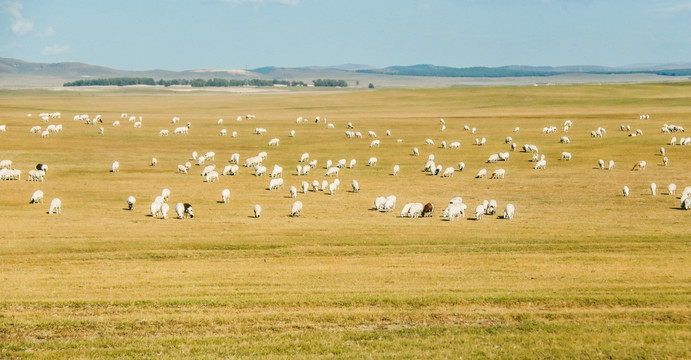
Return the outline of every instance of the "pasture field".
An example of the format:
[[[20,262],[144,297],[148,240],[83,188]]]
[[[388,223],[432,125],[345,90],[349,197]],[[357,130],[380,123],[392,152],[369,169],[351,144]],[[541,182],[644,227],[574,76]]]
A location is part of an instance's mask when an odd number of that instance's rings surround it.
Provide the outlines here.
[[[691,212],[679,210],[679,196],[667,195],[667,185],[691,186],[691,146],[667,146],[673,134],[660,134],[663,123],[691,127],[691,83],[623,85],[258,93],[175,92],[135,88],[74,91],[0,90],[0,123],[8,126],[0,136],[0,159],[9,159],[23,172],[21,181],[0,181],[0,358],[553,358],[602,359],[691,358]],[[283,165],[284,190],[267,191],[269,180],[241,166],[238,176],[221,176],[220,182],[206,183],[195,165],[189,175],[176,174],[177,165],[190,161],[191,152],[215,151],[217,170],[221,170],[233,152],[239,152],[242,160],[267,150],[266,166]],[[325,160],[356,159],[356,168],[340,170],[341,189],[333,196],[321,191],[297,195],[305,205],[301,217],[289,217],[288,186],[325,179]],[[149,205],[164,187],[173,191],[169,203],[188,202],[194,206],[194,219],[148,217]],[[547,169],[534,171],[530,153],[511,152],[509,162],[484,163],[490,154],[508,150],[507,135],[520,146],[534,143],[547,158]],[[45,126],[38,113],[60,111],[64,130],[45,139],[28,131],[33,125]],[[421,172],[429,153],[445,168],[465,161],[466,169],[447,179]],[[460,195],[468,206],[467,217],[453,223],[439,217],[450,198]],[[397,216],[407,202],[435,203],[434,217],[414,219]],[[498,214],[473,221],[475,205],[493,198],[499,203]],[[398,199],[394,213],[372,211],[374,198],[394,194]],[[296,177],[295,166],[304,151],[319,163],[307,176]],[[97,127],[72,119],[75,114],[103,115],[105,134],[97,135]],[[40,162],[50,166],[44,183],[26,181],[27,172]],[[504,180],[474,179],[480,168],[507,170]],[[191,122],[190,135],[173,135],[172,116]],[[119,117],[122,112],[144,117],[141,130]],[[62,215],[45,214],[53,197],[62,198]],[[515,220],[498,219],[507,202],[516,205]],[[36,188],[45,191],[45,204],[30,205],[28,200]],[[364,134],[364,139],[345,139],[347,122]],[[630,137],[618,128],[622,123],[643,131],[644,136]],[[597,159],[616,160],[612,171],[597,170]],[[462,142],[460,150],[440,149],[441,140]],[[369,148],[368,129],[376,132],[382,147]],[[231,189],[230,204],[218,203],[223,188]],[[216,136],[221,128],[238,132],[237,138]],[[134,209],[127,211],[125,200],[130,194],[138,198]],[[608,131],[602,139],[589,137],[600,125]],[[262,218],[252,218],[252,205],[262,204]],[[663,167],[659,147],[665,146],[670,166]],[[335,130],[313,121],[317,115],[335,125]],[[648,162],[646,171],[630,169],[640,159]],[[558,126],[556,134],[541,134],[543,126]],[[562,150],[573,153],[572,161],[559,161]],[[364,166],[371,155],[379,158],[377,167]],[[360,193],[349,191],[353,178],[360,182]],[[236,122],[236,116],[254,113],[255,119]],[[567,118],[574,123],[567,135],[561,129]],[[650,196],[649,183],[658,183],[658,196]],[[114,160],[120,162],[120,173],[108,172]],[[268,148],[268,140],[279,137],[281,146]],[[472,145],[477,137],[487,137],[485,146]],[[400,176],[390,176],[394,164],[401,165]],[[620,195],[624,184],[632,188],[630,197]],[[255,127],[267,128],[267,134],[253,135]],[[475,135],[462,129],[465,124],[478,129]],[[160,129],[170,129],[169,137],[157,137]],[[559,144],[562,135],[570,136],[571,144]],[[420,156],[411,156],[413,146],[420,148]],[[156,168],[148,165],[152,157],[159,159]],[[446,130],[441,132],[439,118],[446,120]],[[296,125],[299,115],[311,121]]]

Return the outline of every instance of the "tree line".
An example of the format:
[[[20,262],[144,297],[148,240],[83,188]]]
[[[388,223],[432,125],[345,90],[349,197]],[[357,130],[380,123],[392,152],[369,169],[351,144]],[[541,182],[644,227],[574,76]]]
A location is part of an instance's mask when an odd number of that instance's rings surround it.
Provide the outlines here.
[[[293,87],[308,85],[302,81],[247,79],[221,79],[217,78],[211,79],[174,79],[168,80],[160,79],[157,81],[152,78],[123,77],[117,78],[84,79],[63,83],[63,87],[80,86],[123,86],[138,85],[163,86],[167,87],[176,85],[196,87],[238,87],[243,86],[264,87],[268,87],[277,85]],[[343,80],[323,79],[312,80],[315,87],[347,87],[347,82]]]

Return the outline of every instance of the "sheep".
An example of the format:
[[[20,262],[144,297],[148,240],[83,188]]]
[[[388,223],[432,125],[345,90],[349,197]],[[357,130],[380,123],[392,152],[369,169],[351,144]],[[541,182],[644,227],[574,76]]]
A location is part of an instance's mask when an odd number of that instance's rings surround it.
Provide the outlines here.
[[[116,173],[114,172],[119,172],[119,162],[117,161],[115,161],[112,163],[111,172]]]
[[[467,205],[466,205],[461,202],[457,203],[453,203],[449,204],[449,205],[445,211],[446,215],[447,216],[449,221],[454,221],[454,219],[458,220],[461,217],[465,217],[465,211],[467,207]]]
[[[562,152],[561,155],[561,160],[566,161],[570,161],[572,158],[572,156],[570,152]]]
[[[300,158],[299,162],[304,162],[309,161],[310,156],[309,153],[303,153]]]
[[[191,154],[191,156],[193,160],[197,160],[198,156],[198,155],[197,151],[193,151]]]
[[[464,131],[470,131],[470,129],[469,124],[468,126],[467,124],[463,126]]]
[[[670,195],[674,195],[676,191],[676,184],[672,183],[673,184],[669,184],[668,188],[668,192]]]
[[[338,176],[339,174],[339,168],[337,167],[330,167],[325,174],[325,176],[329,176],[327,177],[334,176]]]
[[[421,203],[413,203],[410,208],[409,212],[409,216],[412,218],[416,218],[420,217],[425,206]]]
[[[329,184],[327,180],[323,180],[321,183],[321,191],[325,191]]]
[[[356,160],[355,159],[351,159],[351,161],[349,163],[348,168],[352,168],[351,169],[355,167],[356,163]]]
[[[140,121],[138,121],[134,123],[133,126],[135,128],[141,128],[142,126],[142,122]]]
[[[269,186],[269,190],[278,190],[279,188],[283,188],[283,182],[284,184],[283,178],[277,178],[270,180]]]
[[[442,141],[441,144],[441,146],[439,146],[443,149],[446,149],[447,148],[447,144],[446,141]]]
[[[546,160],[542,159],[541,161],[540,159],[534,167],[535,170],[545,169],[546,167]]]
[[[370,144],[370,148],[377,147],[381,146],[380,145],[380,140],[376,139],[378,140],[373,140]]]
[[[613,170],[615,164],[614,160],[609,160],[607,170]]]
[[[445,131],[446,127],[447,126],[443,125],[442,124],[441,129],[442,132]]]
[[[184,134],[185,136],[189,132],[187,127],[178,127],[174,129],[174,134],[176,135],[180,135]]]
[[[659,149],[661,156],[665,156],[666,152],[665,148],[664,147],[660,147],[660,151]]]
[[[465,163],[463,162],[459,162],[458,167],[459,171],[458,169],[459,172],[464,170],[465,166]]]
[[[397,165],[394,165],[392,173],[392,176],[396,176],[398,175],[400,170],[400,166],[396,164]]]
[[[454,168],[452,167],[447,167],[443,172],[441,176],[442,177],[453,177],[454,173]],[[439,166],[441,166],[440,164]]]
[[[691,196],[681,197],[681,209],[688,210],[690,210],[691,208]]]
[[[177,168],[177,172],[183,174],[187,174],[188,172],[187,173],[187,168],[183,165],[178,165]]]
[[[218,172],[214,171],[212,171],[206,174],[205,182],[209,182],[220,181]]]
[[[226,136],[227,134],[227,130],[225,129],[221,129],[218,134],[218,136]]]
[[[209,165],[205,166],[203,170],[200,175],[203,176],[205,176],[212,171],[214,171],[216,167],[214,164]]]
[[[206,159],[207,158],[203,155],[199,155],[201,156],[198,156],[196,165],[199,166],[203,165],[205,163]]]
[[[432,217],[434,206],[432,203],[429,203],[425,204],[421,213],[421,216],[424,217]]]
[[[664,158],[663,156],[662,163],[663,161],[663,166],[668,166],[669,159],[667,159],[669,158],[665,156]]]
[[[391,131],[387,129],[385,133],[386,133],[386,136],[391,136]]]
[[[292,203],[291,207],[291,211],[290,216],[293,217],[300,216],[303,209],[303,205],[301,201],[296,201]]]
[[[34,126],[30,128],[30,133],[40,133],[41,131],[41,127],[39,126]]]
[[[310,186],[308,182],[306,181],[302,181],[301,183],[301,187],[303,194],[306,194],[308,191]]]
[[[41,170],[31,170],[30,169],[29,174],[27,181],[39,181],[43,182],[44,180],[45,172]]]
[[[371,130],[369,130],[368,133],[368,137],[372,137],[376,138],[377,136],[375,132]]]
[[[400,217],[406,217],[408,216],[410,212],[410,208],[412,207],[413,203],[408,203],[404,205],[400,214]],[[382,197],[382,199],[386,199],[384,198]]]
[[[61,201],[59,198],[55,198],[51,200],[51,201],[49,209],[48,214],[53,214],[53,213],[57,214],[61,214]]]
[[[44,194],[43,191],[39,190],[36,190],[32,195],[30,200],[30,204],[41,203],[43,203]]]
[[[169,189],[165,188],[164,188],[161,193],[161,197],[163,201],[163,202],[167,202],[171,194],[171,192]]]
[[[339,168],[345,168],[346,166],[346,159],[342,159],[338,160],[336,167],[337,166]]]
[[[186,217],[194,218],[193,208],[192,208],[191,204],[187,203],[177,203],[174,209],[179,219],[188,218]]]
[[[414,147],[411,155],[414,156],[419,156],[419,151],[417,147]]]
[[[259,152],[257,156],[261,159],[264,160],[266,160],[268,157],[268,153],[264,151],[260,152]]]
[[[487,160],[486,162],[489,163],[494,163],[498,161],[499,159],[499,155],[497,154],[491,154]]]
[[[157,158],[153,157],[152,158],[150,162],[150,166],[154,166],[154,168],[157,164]]]
[[[324,168],[327,169],[329,169],[332,165],[333,164],[332,160],[328,159],[330,160],[327,160]]]
[[[327,129],[334,129],[335,127],[335,125],[331,123],[330,123],[328,124],[327,125]]]
[[[386,198],[384,197],[377,197],[374,202],[375,206],[376,211],[380,211],[384,210],[386,202]]]
[[[487,170],[486,169],[482,169],[480,170],[479,170],[475,178],[485,178],[487,174]]]
[[[255,176],[261,176],[265,175],[267,170],[265,166],[258,165],[254,167],[255,171]]]
[[[448,147],[450,149],[456,149],[456,150],[460,149],[461,145],[460,141],[453,141],[455,142],[451,142]]]
[[[427,145],[434,145],[434,141],[433,140],[428,138],[428,140],[427,138],[425,142],[426,144]]]
[[[270,173],[270,177],[273,177],[271,178],[282,176],[282,174],[283,168],[278,165],[274,165],[272,172]]]
[[[163,203],[162,205],[161,203],[160,213],[161,211],[161,218],[163,219],[167,219],[168,217],[169,209],[170,209],[168,204],[167,203]]]
[[[262,158],[258,156],[253,156],[255,157],[250,157],[245,160],[244,167],[254,167],[258,165],[261,165],[262,161]]]
[[[376,166],[377,162],[377,158],[375,157],[370,157],[368,161],[367,166]]]
[[[260,217],[262,208],[261,207],[259,204],[255,204],[253,207],[254,216],[255,218],[259,218]]]
[[[335,181],[334,182],[328,185],[328,187],[330,195],[335,195],[336,191],[337,190],[339,186],[339,182]],[[338,180],[337,178],[336,180]]]
[[[511,149],[511,151],[515,152],[517,148],[517,144],[516,143],[512,143],[510,147]]]
[[[630,190],[628,186],[624,186],[622,189],[622,192],[624,197],[628,197],[630,193]]]
[[[654,182],[650,184],[651,195],[654,196],[656,196],[656,192],[657,188],[656,182],[655,184]]]
[[[505,169],[498,169],[494,171],[490,177],[490,179],[504,179],[505,177],[505,173],[506,173]]]
[[[273,138],[268,142],[268,146],[279,146],[279,138]]]
[[[361,132],[357,131],[355,133],[355,138],[362,138],[363,136]]]
[[[677,139],[677,137],[672,137],[672,139],[670,141],[669,145],[673,146],[676,145]]]
[[[360,187],[359,189],[359,184],[357,180],[352,180],[352,189],[354,193],[359,193]]]
[[[566,144],[570,144],[570,139],[566,136],[562,136],[560,140],[560,143]]]
[[[102,135],[103,133],[104,135],[104,129],[103,127],[99,127],[98,134]]]
[[[633,166],[632,171],[634,171],[645,170],[646,166],[646,161],[640,160],[642,161],[639,161]]]
[[[503,214],[503,219],[512,220],[513,220],[515,211],[515,209],[514,205],[509,203],[510,204],[507,204]]]
[[[46,130],[44,130],[41,134],[41,138],[47,138],[49,136],[49,132]]]
[[[238,165],[232,164],[225,166],[222,172],[222,175],[235,175],[237,174],[239,169]]]
[[[485,206],[482,204],[481,204],[476,207],[476,211],[475,216],[476,220],[481,220],[485,211]]]
[[[605,165],[605,161],[603,159],[599,159],[601,160],[598,160],[598,164],[599,168],[603,170]]]
[[[294,186],[290,186],[289,191],[291,199],[292,198],[296,198],[297,196],[297,188]]]
[[[133,196],[129,196],[126,200],[128,206],[128,210],[132,210],[136,202],[136,198]]]
[[[230,158],[229,163],[239,164],[239,161],[240,157],[239,153],[233,153]]]
[[[348,122],[347,124],[347,128],[349,129],[353,129],[354,128],[352,122]]]
[[[317,192],[319,190],[319,186],[320,184],[318,180],[314,180],[312,183],[312,188],[313,192]]]

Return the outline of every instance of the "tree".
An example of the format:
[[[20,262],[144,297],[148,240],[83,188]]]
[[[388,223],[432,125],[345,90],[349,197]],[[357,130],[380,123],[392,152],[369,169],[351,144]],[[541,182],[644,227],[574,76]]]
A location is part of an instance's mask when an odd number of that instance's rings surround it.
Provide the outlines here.
[[[369,83],[368,88],[373,89],[374,87],[373,83]]]

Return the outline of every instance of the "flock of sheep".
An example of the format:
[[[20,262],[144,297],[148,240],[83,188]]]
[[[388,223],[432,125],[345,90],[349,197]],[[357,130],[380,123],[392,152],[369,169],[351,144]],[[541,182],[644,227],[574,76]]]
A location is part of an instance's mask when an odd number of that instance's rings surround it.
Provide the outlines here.
[[[201,155],[194,151],[189,159],[183,159],[184,163],[177,166],[177,174],[190,174],[194,166],[198,166],[205,182],[219,182],[221,176],[237,176],[240,172],[241,159],[239,153],[233,153],[219,174],[215,164],[205,164],[216,160],[216,152],[209,151]],[[325,163],[323,176],[334,180],[301,181],[298,186],[289,186],[289,198],[296,199],[300,190],[303,194],[320,191],[333,195],[340,189],[339,174],[345,169],[353,169],[357,163],[356,159],[342,159],[334,162],[328,159]],[[546,170],[547,158],[535,144],[525,144],[520,147],[514,142],[512,136],[507,136],[504,141],[510,151],[494,153],[487,156],[486,165],[510,161],[512,151],[529,154],[532,170]],[[256,155],[245,157],[242,166],[253,170],[252,175],[258,178],[264,176],[270,177],[267,191],[284,189],[283,167],[275,163],[270,172],[263,164],[268,158],[268,151],[258,151]],[[445,168],[436,162],[434,154],[430,154],[420,168],[423,173],[444,178],[453,177],[455,172],[463,172],[467,166],[462,162]],[[433,217],[434,203],[411,202],[404,205],[399,217]],[[466,216],[467,206],[459,195],[450,199],[441,216],[451,222]],[[167,219],[170,207],[167,203],[171,193],[169,189],[163,189],[160,195],[156,195],[150,206],[150,216]],[[307,176],[317,168],[318,161],[310,157],[310,153],[303,153],[296,161],[295,171],[298,177]],[[13,168],[11,159],[0,160],[0,180],[21,180],[21,171]],[[494,215],[498,210],[497,200],[485,200],[475,207],[474,218],[479,221],[486,215]],[[387,197],[375,197],[373,209],[383,212],[395,212],[397,196],[391,195]],[[496,168],[490,172],[485,168],[480,168],[474,178],[488,178],[498,180],[505,179],[507,172],[505,168]],[[47,164],[38,164],[35,169],[29,170],[27,180],[41,182],[46,179],[48,168]],[[194,218],[194,211],[190,203],[179,202],[173,208],[178,218]],[[62,131],[62,125],[49,124],[44,131],[39,125],[30,126],[30,133],[50,134]],[[87,114],[74,115],[74,120],[94,125],[103,123],[102,115],[96,115],[93,119]],[[691,209],[691,186],[682,190],[680,205],[681,209]],[[350,122],[346,125],[345,138],[350,139],[363,138],[362,132],[354,130],[354,125]],[[439,148],[454,151],[461,150],[461,141],[442,141]],[[513,220],[516,208],[513,204],[507,202],[500,218]],[[303,202],[295,200],[291,205],[289,215],[293,217],[300,216],[303,210]],[[120,117],[131,122],[133,128],[142,128],[143,117],[128,116],[124,112]],[[663,124],[661,133],[684,133],[683,126]],[[369,145],[371,149],[380,148],[381,141],[373,130],[367,130],[367,136],[372,139]],[[53,198],[47,214],[61,214],[61,199]],[[180,136],[188,134],[193,125],[189,121],[185,126],[177,127],[173,133]],[[45,122],[62,117],[59,112],[39,114],[39,118]],[[30,204],[43,203],[43,192],[37,189],[31,197]],[[267,150],[278,151],[280,139],[276,137],[267,141]],[[598,169],[609,170],[614,169],[614,160],[607,162],[601,159],[598,163]],[[591,131],[592,138],[602,138],[608,133],[603,126]],[[230,189],[222,189],[220,203],[230,203]],[[633,165],[632,171],[642,171],[646,169],[646,161],[642,160]],[[317,116],[314,120],[315,124],[325,123],[327,129],[334,129],[335,125]],[[551,134],[559,131],[555,125],[542,128],[542,134]],[[127,208],[132,210],[137,200],[133,195],[126,198]],[[482,147],[488,142],[487,137],[475,138],[474,145]],[[114,160],[109,171],[117,174],[120,170],[120,163]],[[370,157],[366,163],[368,167],[377,167],[378,157]],[[353,179],[351,185],[353,193],[360,193],[360,183]],[[572,153],[564,151],[559,158],[563,161],[571,161]],[[667,166],[669,162],[665,148],[661,147],[660,152],[663,157],[663,165]],[[567,120],[563,125],[563,132],[568,133],[574,122]],[[262,209],[258,203],[253,208],[254,217],[260,217]],[[253,134],[261,135],[267,132],[266,128],[256,127]],[[681,138],[678,145],[691,145],[691,138]],[[400,167],[397,163],[390,174],[397,177],[400,173]],[[668,189],[670,196],[676,193],[676,184],[669,184]],[[463,129],[474,135],[478,129],[465,125]],[[562,144],[570,144],[571,140],[565,135],[558,140]],[[625,198],[630,195],[629,186],[623,186],[622,191]],[[439,125],[442,132],[446,131],[446,122],[440,118]],[[650,186],[651,195],[656,195],[657,185],[653,182]],[[168,128],[158,131],[158,136],[169,136]],[[295,121],[299,124],[312,122],[299,116]],[[413,147],[411,156],[420,156],[420,149]],[[627,136],[642,136],[643,132],[638,129]],[[435,146],[434,140],[426,139],[425,146]],[[224,136],[229,132],[222,128],[217,135]],[[621,131],[630,131],[630,126],[621,125]],[[673,146],[678,142],[674,136],[668,144]],[[157,166],[157,158],[151,158],[150,165]],[[0,125],[0,132],[7,132],[6,125]],[[176,116],[172,120],[173,124],[179,123],[180,118]],[[295,130],[290,130],[289,137],[295,137]],[[246,115],[244,119],[254,119],[255,115]],[[97,134],[104,134],[104,128],[100,127]],[[121,126],[118,119],[111,126]],[[215,124],[222,125],[224,119],[219,119]],[[641,115],[641,119],[649,119],[649,115]],[[521,130],[517,126],[512,132],[517,133]],[[391,136],[391,131],[386,129],[386,136]],[[236,137],[238,132],[233,131],[231,136]],[[236,121],[242,121],[244,117],[238,117]],[[400,143],[404,139],[396,139]]]

